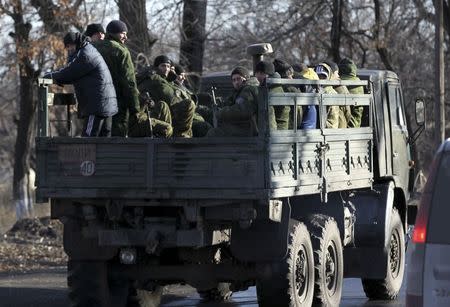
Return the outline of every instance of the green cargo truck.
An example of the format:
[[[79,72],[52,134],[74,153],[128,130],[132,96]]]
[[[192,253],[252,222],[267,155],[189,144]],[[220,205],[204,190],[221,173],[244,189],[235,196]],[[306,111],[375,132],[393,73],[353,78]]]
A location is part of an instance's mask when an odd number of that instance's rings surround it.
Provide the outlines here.
[[[400,82],[395,73],[388,71],[365,70],[360,72],[361,81],[319,81],[270,79],[260,93],[257,121],[259,133],[256,137],[171,139],[143,138],[90,138],[49,136],[48,110],[53,101],[72,101],[50,96],[48,81],[40,80],[39,128],[36,140],[37,160],[37,198],[41,201],[51,201],[51,216],[64,222],[64,247],[69,257],[68,270],[69,295],[75,306],[137,306],[158,305],[165,284],[185,283],[195,287],[204,299],[228,299],[231,293],[256,285],[259,306],[311,306],[313,302],[330,306],[340,305],[343,277],[361,277],[367,297],[374,299],[396,299],[402,282],[405,262],[405,231],[414,211],[408,205],[412,174],[409,141]],[[318,111],[318,129],[272,130],[268,127],[268,107],[277,105],[299,106],[314,105]],[[325,127],[327,106],[364,106],[364,119],[361,128],[329,129]],[[269,93],[270,86],[279,85],[364,85],[365,95],[339,95],[315,93]],[[203,77],[203,86],[219,85],[230,75],[215,74]]]

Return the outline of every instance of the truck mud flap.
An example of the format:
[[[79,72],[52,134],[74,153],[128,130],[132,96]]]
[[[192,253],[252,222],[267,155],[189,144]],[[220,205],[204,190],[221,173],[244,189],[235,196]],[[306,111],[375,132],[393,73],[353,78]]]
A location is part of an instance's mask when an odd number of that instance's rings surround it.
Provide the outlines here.
[[[287,201],[283,201],[281,217],[281,222],[275,222],[268,219],[256,219],[249,228],[243,229],[238,223],[234,223],[231,232],[231,251],[234,257],[242,261],[252,262],[257,261],[270,261],[283,259],[287,253],[288,237],[289,219],[290,221],[291,209],[289,204]]]

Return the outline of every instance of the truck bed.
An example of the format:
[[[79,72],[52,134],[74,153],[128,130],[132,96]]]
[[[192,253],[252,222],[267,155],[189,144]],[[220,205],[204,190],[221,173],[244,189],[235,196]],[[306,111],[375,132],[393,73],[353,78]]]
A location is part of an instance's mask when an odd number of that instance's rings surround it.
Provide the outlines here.
[[[371,185],[373,175],[371,161],[372,132],[370,128],[358,128],[359,133],[349,134],[347,129],[329,129],[331,134],[326,136],[328,146],[326,150],[321,149],[325,136],[321,130],[297,131],[295,136],[282,135],[265,138],[203,138],[181,139],[125,138],[97,138],[41,137],[37,138],[37,157],[38,161],[37,198],[44,201],[48,198],[84,199],[88,198],[123,199],[242,199],[265,200],[272,198],[285,197],[367,187]]]

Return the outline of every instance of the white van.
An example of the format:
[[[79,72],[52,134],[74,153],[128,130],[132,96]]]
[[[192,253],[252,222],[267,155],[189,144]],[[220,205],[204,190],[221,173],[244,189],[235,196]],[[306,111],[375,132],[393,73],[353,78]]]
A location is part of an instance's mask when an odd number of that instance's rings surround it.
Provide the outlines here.
[[[408,247],[409,259],[407,269],[406,307],[419,307],[450,306],[450,139],[447,139],[438,149],[430,169],[429,178],[422,196],[414,230],[412,244]]]

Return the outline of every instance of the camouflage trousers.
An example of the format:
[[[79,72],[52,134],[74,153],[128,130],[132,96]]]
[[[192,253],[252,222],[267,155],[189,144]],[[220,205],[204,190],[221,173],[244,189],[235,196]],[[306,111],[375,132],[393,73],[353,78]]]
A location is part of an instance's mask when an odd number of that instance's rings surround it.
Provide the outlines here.
[[[114,136],[119,136],[126,137],[128,133],[129,121],[129,112],[127,107],[121,106],[119,103],[119,106],[118,113],[113,116],[112,119],[111,135]]]
[[[150,137],[150,136],[163,138],[167,138],[171,137],[173,133],[173,129],[171,123],[172,120],[169,107],[166,103],[162,102],[158,102],[152,107],[144,106],[141,110],[137,115],[134,125],[130,126],[129,133],[129,137]],[[148,110],[150,114],[150,119],[149,121],[148,114]]]
[[[173,137],[182,137],[189,138],[193,136],[192,127],[194,117],[195,109],[195,103],[190,99],[185,99],[171,104],[170,109],[172,118],[173,132]]]
[[[345,106],[340,107],[338,106],[329,106],[328,109],[327,113],[327,117],[326,128],[347,128],[347,115],[349,111],[349,108]]]

